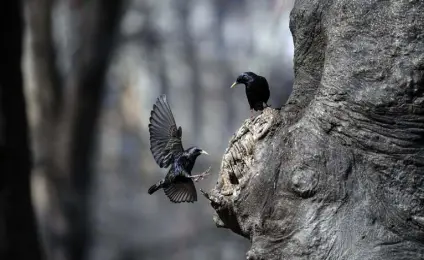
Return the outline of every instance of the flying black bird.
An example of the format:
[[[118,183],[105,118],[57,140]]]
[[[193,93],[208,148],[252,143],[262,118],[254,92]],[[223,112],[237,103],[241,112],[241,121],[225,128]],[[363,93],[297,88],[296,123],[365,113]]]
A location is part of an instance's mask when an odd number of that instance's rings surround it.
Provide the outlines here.
[[[231,89],[238,84],[244,84],[246,88],[246,94],[250,107],[252,114],[254,109],[256,111],[264,109],[264,102],[268,106],[267,102],[270,96],[270,92],[267,80],[263,77],[256,74],[252,72],[245,72],[238,76],[236,80],[231,86]]]
[[[192,176],[191,172],[197,158],[200,154],[208,154],[207,152],[195,146],[191,147],[186,150],[183,149],[181,137],[182,137],[182,129],[176,125],[173,115],[165,95],[161,95],[157,99],[151,112],[149,128],[150,136],[150,149],[157,164],[162,168],[170,168],[165,178],[161,180],[149,188],[148,193],[152,194],[161,188],[163,188],[166,195],[173,203],[188,202],[192,202],[197,201],[197,193],[193,181],[201,179],[208,174],[209,169],[202,174]]]

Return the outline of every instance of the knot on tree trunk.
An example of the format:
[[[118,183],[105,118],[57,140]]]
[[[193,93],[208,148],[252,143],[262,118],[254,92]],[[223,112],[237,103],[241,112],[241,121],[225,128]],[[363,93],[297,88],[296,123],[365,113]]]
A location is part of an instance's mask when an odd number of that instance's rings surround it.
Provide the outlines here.
[[[281,123],[281,117],[278,110],[269,107],[264,109],[263,113],[252,119],[247,119],[231,139],[229,145],[224,154],[217,185],[209,194],[204,192],[203,193],[210,201],[217,214],[214,219],[217,226],[228,228],[241,235],[247,238],[250,238],[250,225],[245,223],[251,212],[246,212],[246,214],[239,214],[241,209],[248,209],[244,203],[247,195],[245,191],[251,192],[247,188],[252,180],[261,174],[261,163],[263,160],[264,152],[262,148],[267,140],[272,137],[276,129]]]

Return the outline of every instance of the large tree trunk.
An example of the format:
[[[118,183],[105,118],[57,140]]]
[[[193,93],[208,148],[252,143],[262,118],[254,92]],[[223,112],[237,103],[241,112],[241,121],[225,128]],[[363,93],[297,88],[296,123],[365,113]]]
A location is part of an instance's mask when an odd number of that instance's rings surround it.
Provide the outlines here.
[[[86,259],[89,255],[89,248],[91,244],[89,202],[91,183],[92,161],[95,142],[97,122],[104,88],[104,80],[113,48],[114,38],[121,12],[121,0],[103,1],[78,1],[26,0],[26,17],[30,35],[32,58],[35,67],[29,69],[33,72],[37,98],[36,102],[39,113],[39,122],[34,123],[35,149],[38,169],[48,178],[49,199],[46,217],[48,226],[46,235],[48,257],[52,259]],[[73,34],[69,36],[75,45],[73,54],[67,57],[66,63],[71,64],[69,70],[61,73],[56,50],[61,49],[54,45],[52,12],[54,3],[63,6],[69,18],[68,27]]]
[[[281,111],[269,108],[254,120],[247,120],[232,139],[224,156],[217,186],[207,196],[217,212],[215,220],[218,226],[225,227],[251,240],[252,245],[247,255],[250,259],[424,259],[424,47],[424,1],[355,1],[347,0],[317,1],[297,1],[291,15],[291,25],[295,46],[295,82],[293,92],[287,104]]]
[[[0,9],[1,60],[0,65],[0,259],[41,259],[42,257],[36,229],[34,214],[31,201],[30,182],[31,157],[29,152],[28,129],[26,110],[26,103],[24,99],[21,68],[23,25],[20,0],[2,2]]]

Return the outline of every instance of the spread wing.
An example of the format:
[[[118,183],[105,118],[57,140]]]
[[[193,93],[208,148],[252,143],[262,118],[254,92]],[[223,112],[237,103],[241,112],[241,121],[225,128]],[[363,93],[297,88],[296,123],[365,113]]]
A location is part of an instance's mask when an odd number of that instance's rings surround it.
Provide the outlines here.
[[[164,191],[166,195],[170,200],[170,201],[175,203],[188,202],[193,202],[197,201],[197,195],[195,187],[193,181],[189,178],[179,178],[177,177],[175,181],[170,186],[166,187],[164,187]]]
[[[149,128],[150,138],[150,149],[157,164],[162,168],[166,168],[173,162],[175,158],[183,152],[182,142],[181,139],[182,131],[181,127],[177,127],[170,107],[166,99],[166,95],[160,95],[155,103],[151,112]]]

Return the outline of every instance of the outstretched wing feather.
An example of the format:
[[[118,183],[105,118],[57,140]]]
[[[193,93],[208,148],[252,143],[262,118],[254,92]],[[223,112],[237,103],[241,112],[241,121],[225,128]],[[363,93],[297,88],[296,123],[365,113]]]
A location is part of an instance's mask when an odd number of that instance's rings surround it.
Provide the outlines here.
[[[193,181],[189,178],[180,178],[174,182],[169,186],[164,188],[164,191],[166,195],[170,200],[170,201],[174,203],[189,202],[193,202],[197,201],[197,194]]]
[[[149,128],[150,138],[150,149],[157,164],[162,168],[168,167],[173,161],[177,157],[183,152],[183,148],[181,138],[182,132],[181,127],[177,127],[171,110],[165,95],[158,96],[158,98],[151,112]]]

